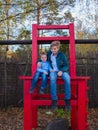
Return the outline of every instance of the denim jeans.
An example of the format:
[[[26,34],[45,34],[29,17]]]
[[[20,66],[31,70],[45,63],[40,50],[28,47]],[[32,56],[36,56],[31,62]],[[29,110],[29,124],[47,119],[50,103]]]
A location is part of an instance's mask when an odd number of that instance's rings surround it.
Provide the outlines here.
[[[36,71],[36,72],[32,80],[31,87],[31,89],[34,89],[36,87],[39,77],[42,77],[41,81],[42,79],[41,83],[40,88],[44,88],[43,89],[47,86],[47,80],[48,76],[42,72]]]
[[[50,72],[50,88],[52,99],[53,100],[57,100],[58,99],[56,89],[57,85],[56,84],[57,76],[57,72]],[[71,97],[71,92],[70,81],[70,77],[68,73],[66,72],[64,72],[61,77],[62,77],[62,78],[64,81],[64,87],[65,95],[65,99],[70,99]]]

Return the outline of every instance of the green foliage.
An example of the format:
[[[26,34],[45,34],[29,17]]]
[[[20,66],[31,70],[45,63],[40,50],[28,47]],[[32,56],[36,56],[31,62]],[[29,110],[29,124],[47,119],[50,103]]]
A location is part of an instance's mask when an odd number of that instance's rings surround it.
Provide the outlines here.
[[[31,32],[28,30],[24,30],[22,27],[19,32],[19,34],[17,38],[17,40],[20,40],[24,39],[28,40],[32,38],[29,37],[31,36]]]
[[[66,111],[66,110],[62,108],[58,108],[60,109],[55,110],[54,114],[54,118],[65,118],[65,117],[69,119],[70,119],[70,115],[71,117],[70,113],[71,115],[70,111]]]
[[[0,3],[0,24],[1,22],[0,27],[1,28],[0,35],[1,36],[0,38],[1,40],[6,39],[30,39],[31,37],[31,32],[30,27],[31,29],[31,23],[32,25],[33,21],[37,23],[52,24],[58,23],[59,25],[62,22],[63,18],[64,17],[57,17],[59,13],[60,10],[66,2],[62,1],[64,0],[59,1],[55,0],[45,0],[47,1],[41,0],[36,0],[30,1],[26,0],[20,1],[22,0],[13,0],[15,1],[9,0],[5,1],[1,0]],[[29,21],[29,24],[28,23],[28,22],[26,24],[26,20]],[[29,25],[29,29],[27,26]]]
[[[74,19],[71,13],[69,12],[65,12],[65,18],[70,21],[73,22],[74,22]]]
[[[65,116],[65,111],[62,109],[57,109],[55,112],[56,117],[59,118],[64,118]]]
[[[30,64],[31,62],[31,45],[20,45],[16,51],[15,52],[17,56],[18,61],[24,62],[25,61],[29,60]]]
[[[74,20],[74,19],[70,11],[65,11],[63,16],[61,13],[62,9],[66,8],[67,4],[68,5],[73,8],[75,0],[70,0],[66,1],[62,0],[58,1],[59,0],[28,0],[9,0],[3,1],[5,0],[0,0],[0,40],[27,40],[31,39],[31,33],[32,23],[49,24],[62,24],[62,23],[66,24],[66,22],[73,22]],[[94,39],[98,38],[98,29],[96,28],[95,32],[92,34],[84,28],[83,30],[82,27],[82,21],[80,21],[75,29],[76,30],[77,30],[76,34],[76,38],[79,39],[86,39],[84,38]],[[86,47],[83,44],[82,48],[79,46],[77,46],[77,51],[81,50],[84,54],[84,50],[87,50],[89,47],[89,50],[96,49],[96,47],[95,46],[91,47],[92,46]],[[56,30],[54,35],[68,35],[66,34],[62,34],[65,33],[60,30]],[[64,52],[68,50],[69,50],[67,45],[62,45],[60,49]],[[96,24],[97,26],[97,22],[96,20]]]

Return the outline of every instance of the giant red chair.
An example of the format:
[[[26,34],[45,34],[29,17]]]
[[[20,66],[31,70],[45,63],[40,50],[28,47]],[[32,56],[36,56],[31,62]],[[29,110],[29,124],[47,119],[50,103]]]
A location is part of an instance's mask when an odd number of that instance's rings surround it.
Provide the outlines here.
[[[71,23],[68,25],[41,25],[33,24],[32,27],[32,76],[20,76],[20,80],[21,78],[24,82],[24,130],[32,130],[32,128],[37,128],[38,124],[38,107],[41,106],[50,106],[51,104],[51,95],[49,94],[39,94],[36,88],[35,90],[36,91],[32,94],[29,93],[29,89],[31,84],[31,81],[33,77],[36,70],[36,62],[38,58],[38,45],[41,44],[51,43],[51,41],[57,40],[61,41],[61,43],[65,44],[69,44],[69,59],[70,67],[71,85],[71,107],[72,105],[71,114],[71,129],[74,130],[87,130],[88,125],[87,120],[88,111],[87,110],[87,105],[88,101],[87,92],[88,89],[87,82],[90,77],[80,76],[76,76],[76,53],[75,49],[74,30],[74,25],[75,24]],[[65,29],[69,30],[69,35],[67,36],[39,36],[39,30],[55,30],[57,29]],[[64,106],[64,100],[62,100],[62,98],[64,99],[64,94],[58,94],[58,105],[62,106],[63,104]],[[57,84],[64,84],[61,78],[58,78],[57,80]],[[41,79],[39,78],[38,84],[40,84]],[[48,78],[48,82],[49,84],[49,80]]]

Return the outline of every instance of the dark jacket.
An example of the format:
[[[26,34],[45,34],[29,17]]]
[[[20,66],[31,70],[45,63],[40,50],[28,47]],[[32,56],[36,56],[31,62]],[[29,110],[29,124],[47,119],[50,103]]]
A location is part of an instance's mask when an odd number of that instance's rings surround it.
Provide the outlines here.
[[[69,70],[69,65],[66,57],[65,54],[59,51],[56,57],[56,60],[57,66],[59,70],[59,71],[66,72]],[[52,67],[51,56],[52,52],[50,50],[47,54],[48,58],[48,62],[49,61],[52,68],[54,67]]]

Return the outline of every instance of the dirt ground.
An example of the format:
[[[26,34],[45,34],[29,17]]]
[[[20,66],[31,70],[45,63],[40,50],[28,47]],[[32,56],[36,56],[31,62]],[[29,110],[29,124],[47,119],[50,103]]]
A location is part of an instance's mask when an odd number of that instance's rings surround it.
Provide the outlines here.
[[[1,109],[0,112],[0,130],[23,130],[23,108],[9,108],[5,109]],[[49,122],[53,119],[58,117],[61,116],[63,117],[64,116],[64,112],[61,110],[58,111],[58,112],[50,114],[48,109],[44,109],[40,108],[38,112],[38,118],[39,116],[38,123],[38,128],[35,130],[44,130],[45,127],[48,123]],[[88,120],[89,126],[88,130],[98,130],[98,108],[94,109],[90,109],[89,112]],[[65,112],[65,114],[69,120],[70,122],[70,114],[69,116],[67,112],[67,115]]]

